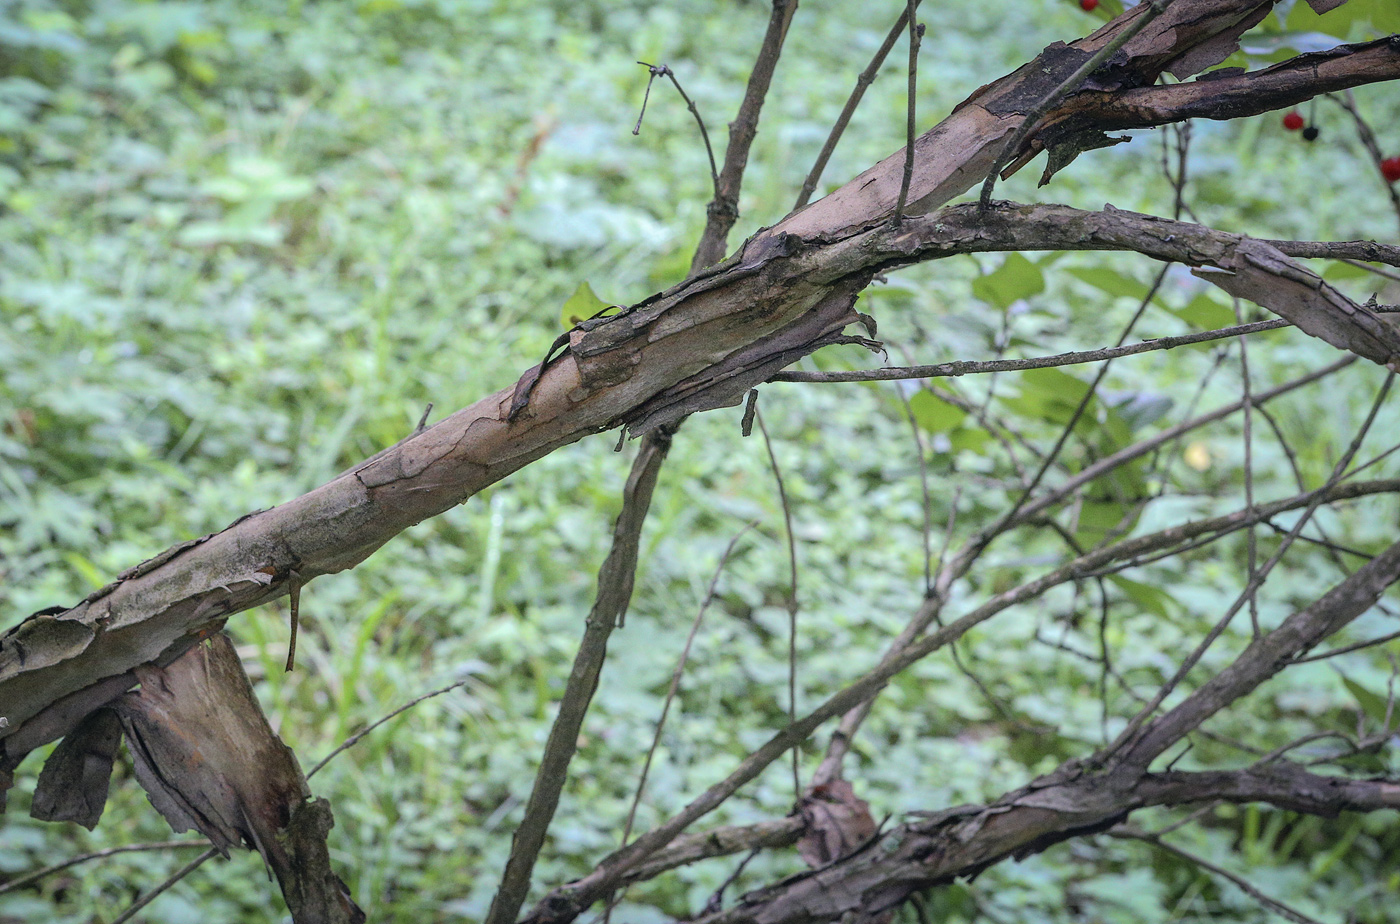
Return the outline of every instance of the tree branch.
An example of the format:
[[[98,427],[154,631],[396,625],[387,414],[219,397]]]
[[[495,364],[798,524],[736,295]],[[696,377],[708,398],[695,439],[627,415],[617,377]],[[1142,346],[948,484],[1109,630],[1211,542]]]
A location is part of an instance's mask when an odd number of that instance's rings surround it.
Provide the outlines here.
[[[769,24],[757,59],[751,72],[744,99],[736,119],[731,124],[724,165],[719,173],[714,200],[709,204],[707,224],[693,258],[690,272],[692,276],[726,256],[728,235],[738,217],[738,196],[750,149],[757,132],[759,116],[773,77],[787,32],[798,6],[798,0],[773,0]]]
[[[1103,361],[1120,357],[1240,336],[1291,326],[1286,320],[1271,320],[1185,335],[1159,338],[1123,346],[1071,352],[1042,357],[981,361],[954,361],[940,364],[860,370],[823,372],[787,371],[777,373],[769,380],[773,382],[834,383],[954,377],[971,374],[1014,372]]]
[[[641,532],[662,464],[670,445],[669,435],[663,432],[644,441],[627,480],[623,506],[615,524],[613,545],[599,572],[598,595],[587,619],[585,631],[541,760],[524,818],[513,835],[511,853],[484,924],[507,924],[515,919],[528,892],[531,874],[567,778],[567,768],[577,747],[582,724],[595,693],[607,651],[608,638],[623,616],[631,597]]]

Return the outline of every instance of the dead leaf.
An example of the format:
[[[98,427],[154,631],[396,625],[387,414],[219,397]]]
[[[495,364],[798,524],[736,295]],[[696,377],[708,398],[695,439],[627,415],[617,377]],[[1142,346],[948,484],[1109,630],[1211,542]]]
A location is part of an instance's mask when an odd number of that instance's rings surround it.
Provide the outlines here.
[[[856,796],[850,783],[842,778],[814,787],[798,802],[797,810],[807,824],[806,832],[798,842],[798,850],[803,859],[813,868],[823,867],[849,854],[871,840],[877,832],[877,826],[869,811],[868,803]]]

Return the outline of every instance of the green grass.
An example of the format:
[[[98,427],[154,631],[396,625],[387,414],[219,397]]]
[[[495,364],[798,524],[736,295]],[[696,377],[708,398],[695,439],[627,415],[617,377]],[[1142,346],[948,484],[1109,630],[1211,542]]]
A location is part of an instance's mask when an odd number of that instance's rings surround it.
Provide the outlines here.
[[[7,626],[37,608],[74,600],[152,553],[304,492],[410,431],[430,401],[435,419],[513,381],[554,339],[562,304],[585,279],[605,301],[630,304],[682,277],[703,218],[710,179],[692,118],[665,85],[656,86],[640,137],[631,135],[650,60],[674,66],[721,145],[767,15],[763,3],[265,3],[26,2],[0,7],[0,190],[0,601]],[[350,733],[436,685],[471,682],[386,724],[313,780],[334,807],[333,862],[376,921],[479,920],[489,902],[586,614],[629,462],[606,435],[557,452],[460,507],[406,532],[354,571],[316,580],[303,594],[298,671],[285,676],[286,601],[237,616],[229,623],[270,719],[308,767]],[[724,546],[751,519],[696,648],[638,818],[643,827],[663,819],[786,722],[786,557],[780,510],[760,441],[740,439],[737,410],[687,422],[656,491],[631,615],[617,637],[552,838],[535,875],[542,888],[579,875],[615,844],[676,653]],[[802,567],[801,704],[811,706],[874,659],[922,596],[918,460],[891,387],[770,385],[762,396],[793,502]],[[861,737],[851,772],[877,815],[990,798],[1102,740],[1095,671],[1035,644],[1038,630],[1093,649],[1096,628],[1068,592],[970,635],[964,655],[1020,720],[1055,725],[1055,734],[1028,741],[943,657],[898,677]],[[1270,118],[1195,129],[1192,204],[1215,227],[1270,236],[1393,239],[1392,221],[1338,111],[1318,109],[1329,144],[1303,148]],[[973,281],[1003,264],[998,256],[914,268],[862,298],[888,342],[924,362],[990,356],[999,337],[1020,355],[1111,343],[1132,307],[1060,270],[1109,266],[1143,283],[1154,269],[1126,256],[1041,260],[1047,287],[1009,313],[975,299]],[[765,109],[732,242],[785,214],[829,123],[888,24],[856,1],[802,8]],[[1116,897],[1129,888],[1230,920],[1255,920],[1241,896],[1131,845],[1090,842],[986,873],[977,886],[1011,919],[1075,920],[1063,893],[1096,871],[1111,875],[1078,899],[1099,921],[1146,920]],[[977,87],[1091,24],[1074,3],[928,5],[920,111],[927,126]],[[1383,872],[1395,835],[1374,818],[1297,824],[1299,844],[1253,828],[1247,856],[1274,874],[1271,889],[1308,907],[1352,907]],[[39,756],[26,763],[0,832],[0,875],[16,874],[78,851],[170,836],[122,763],[96,833],[26,818]],[[1238,572],[1200,561],[1134,576],[1170,590],[1169,619],[1146,615],[1118,595],[1111,639],[1144,684],[1205,623]],[[185,854],[129,854],[77,868],[0,901],[0,920],[105,920],[186,860]],[[1156,135],[1084,157],[1037,194],[1032,168],[999,187],[999,196],[1168,212]],[[152,905],[152,921],[275,920],[286,912],[252,856],[209,865]],[[1326,669],[1287,676],[1222,730],[1246,736],[1266,717],[1281,738],[1319,721],[1350,722],[1351,694]],[[995,448],[954,452],[930,435],[939,533],[954,486],[962,483],[960,531],[985,522],[1015,495]],[[826,174],[829,189],[902,144],[903,80],[891,70],[877,82]],[[1172,516],[1234,510],[1240,463],[1237,427],[1202,436],[1215,462],[1203,473],[1177,462],[1170,474]],[[1215,359],[1208,348],[1124,362],[1105,388],[1173,398],[1175,421]],[[629,922],[695,911],[733,867],[714,862],[632,890]],[[1375,371],[1352,370],[1339,388],[1282,402],[1280,424],[1294,435],[1358,419]],[[962,606],[1017,581],[1064,547],[1038,532],[998,550],[955,600]],[[793,799],[788,771],[775,766],[712,819],[727,823],[786,814]],[[1275,335],[1250,354],[1260,379],[1280,379],[1331,354],[1303,337]],[[1331,521],[1354,544],[1381,540],[1393,502]],[[1014,404],[1016,377],[1001,378],[998,407],[1041,440],[1054,428]],[[1393,149],[1396,99],[1376,89],[1357,94]],[[1260,494],[1292,491],[1283,457],[1262,447]],[[740,889],[801,868],[794,853],[755,860]],[[1385,689],[1385,660],[1358,654],[1345,669],[1369,689]],[[1313,439],[1302,461],[1317,479],[1345,436]],[[1333,577],[1319,562],[1289,577],[1300,598]],[[1226,824],[1194,833],[1201,851],[1226,850],[1236,833]],[[1196,294],[1189,277],[1172,276],[1162,300],[1178,310]],[[878,361],[844,347],[811,362],[838,367]],[[1236,366],[1225,364],[1207,399],[1238,392]],[[949,920],[972,919],[963,891],[940,897]],[[1157,311],[1142,336],[1184,331],[1179,318]],[[1277,189],[1309,189],[1305,209]],[[951,386],[980,399],[988,382]]]

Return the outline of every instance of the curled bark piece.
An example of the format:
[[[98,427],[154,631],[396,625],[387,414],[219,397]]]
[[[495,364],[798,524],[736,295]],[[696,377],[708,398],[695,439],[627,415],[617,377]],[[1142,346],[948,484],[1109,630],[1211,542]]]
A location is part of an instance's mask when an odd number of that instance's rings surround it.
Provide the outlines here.
[[[324,839],[332,824],[329,806],[322,800],[310,800],[309,789],[293,752],[273,733],[256,699],[230,640],[220,632],[187,652],[167,667],[140,667],[136,672],[142,687],[120,698],[115,707],[127,736],[137,778],[155,806],[177,832],[198,829],[226,857],[230,847],[242,844],[257,850],[277,878],[296,924],[343,924],[365,920],[342,881],[331,871]]]
[[[108,794],[112,769],[122,736],[121,722],[115,712],[109,709],[100,709],[90,714],[67,736],[48,758],[39,776],[31,807],[31,816],[39,820],[76,822],[91,830],[95,828],[102,814]]]

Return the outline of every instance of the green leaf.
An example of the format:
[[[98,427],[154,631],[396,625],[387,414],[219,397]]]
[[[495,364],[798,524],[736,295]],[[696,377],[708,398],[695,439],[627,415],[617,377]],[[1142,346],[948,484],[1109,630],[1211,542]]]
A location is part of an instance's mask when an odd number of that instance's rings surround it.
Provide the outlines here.
[[[1083,500],[1077,510],[1074,533],[1076,541],[1083,549],[1097,545],[1112,536],[1121,536],[1131,529],[1136,518],[1124,521],[1131,509],[1130,505],[1113,501]]]
[[[1389,730],[1387,723],[1387,699],[1367,689],[1344,675],[1340,676],[1344,685],[1352,695],[1365,715]],[[1390,718],[1392,725],[1395,717],[1392,711]]]
[[[1159,587],[1135,581],[1119,575],[1111,575],[1108,580],[1122,591],[1127,599],[1134,603],[1144,612],[1164,618],[1170,617],[1173,609],[1180,611],[1180,604],[1168,593]]]
[[[968,416],[967,412],[951,404],[927,389],[922,389],[910,398],[910,406],[916,420],[922,428],[934,433],[948,432],[960,426]]]
[[[1042,292],[1045,287],[1043,274],[1037,266],[1019,253],[1010,253],[997,269],[974,280],[972,284],[973,293],[978,299],[1003,309],[1009,308],[1015,302]]]
[[[1139,301],[1145,297],[1149,291],[1148,286],[1136,279],[1111,269],[1100,267],[1076,267],[1066,270],[1069,274],[1098,289],[1116,297],[1128,297]]]
[[[1212,330],[1233,325],[1236,318],[1232,309],[1220,303],[1212,294],[1204,292],[1195,297],[1184,308],[1172,309],[1172,313],[1189,324],[1205,330]]]
[[[581,283],[562,307],[560,318],[562,326],[566,329],[571,329],[581,321],[592,317],[608,307],[609,303],[605,302],[594,293],[586,279]]]
[[[1339,7],[1319,16],[1304,0],[1300,0],[1293,5],[1284,24],[1286,30],[1320,32],[1333,37],[1345,40],[1365,37],[1369,34],[1385,34],[1400,32],[1400,5],[1393,0],[1351,0]]]
[[[1007,406],[1023,415],[1060,425],[1068,422],[1089,388],[1088,384],[1070,374],[1055,368],[1027,370],[1021,376],[1018,396],[1004,401]]]

